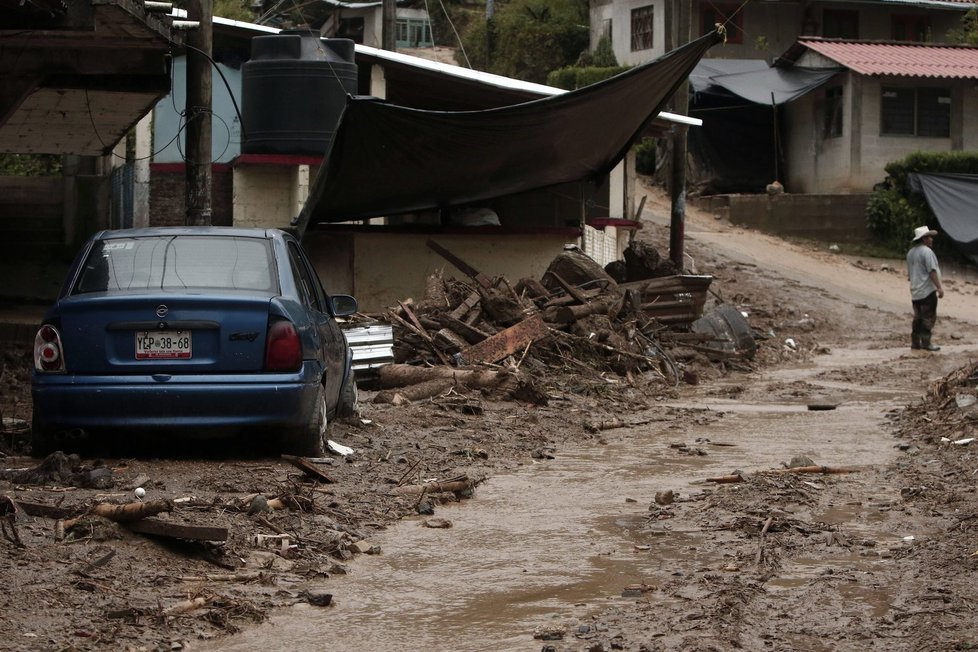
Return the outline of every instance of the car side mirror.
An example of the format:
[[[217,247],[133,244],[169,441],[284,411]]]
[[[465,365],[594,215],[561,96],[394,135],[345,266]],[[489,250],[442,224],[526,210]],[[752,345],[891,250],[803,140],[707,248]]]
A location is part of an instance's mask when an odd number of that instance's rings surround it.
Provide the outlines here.
[[[358,311],[358,304],[354,297],[347,295],[333,295],[330,297],[333,316],[342,317],[352,315]]]

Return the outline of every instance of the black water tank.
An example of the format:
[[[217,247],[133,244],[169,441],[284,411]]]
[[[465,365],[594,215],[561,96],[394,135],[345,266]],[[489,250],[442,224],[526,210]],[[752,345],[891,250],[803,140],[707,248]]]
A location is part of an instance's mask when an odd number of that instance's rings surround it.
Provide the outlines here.
[[[253,37],[251,44],[251,59],[242,66],[243,153],[324,155],[331,143],[348,94],[357,94],[357,67],[354,61],[354,41],[347,39],[322,39],[317,32],[305,30],[286,30],[276,35]]]

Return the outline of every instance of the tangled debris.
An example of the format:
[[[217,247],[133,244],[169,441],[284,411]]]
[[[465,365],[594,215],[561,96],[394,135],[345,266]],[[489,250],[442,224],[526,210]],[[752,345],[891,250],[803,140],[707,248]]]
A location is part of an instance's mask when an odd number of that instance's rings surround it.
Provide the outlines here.
[[[750,361],[756,347],[749,327],[739,311],[723,304],[713,313],[703,316],[713,276],[680,274],[649,245],[636,241],[625,250],[625,259],[603,268],[575,247],[569,247],[552,261],[542,278],[521,278],[514,284],[504,277],[491,279],[432,240],[427,244],[469,278],[469,283],[435,273],[428,278],[422,301],[403,300],[383,316],[394,327],[394,365],[379,369],[376,402],[389,403],[409,402],[442,394],[456,387],[475,389],[535,404],[546,404],[546,389],[533,382],[547,373],[519,374],[520,367],[530,366],[539,371],[567,371],[601,377],[610,374],[632,380],[639,376],[653,382],[695,382],[696,374],[687,369],[692,363]]]

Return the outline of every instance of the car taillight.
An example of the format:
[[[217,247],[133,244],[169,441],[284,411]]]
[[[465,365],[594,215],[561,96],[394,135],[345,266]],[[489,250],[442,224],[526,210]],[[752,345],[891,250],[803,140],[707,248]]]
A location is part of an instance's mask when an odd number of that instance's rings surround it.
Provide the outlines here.
[[[264,367],[265,371],[298,371],[302,361],[302,346],[297,332],[293,324],[286,320],[278,320],[269,322],[266,342],[265,363]]]
[[[34,368],[40,372],[64,372],[65,368],[62,343],[58,330],[50,324],[45,324],[38,331],[35,337],[34,348]]]

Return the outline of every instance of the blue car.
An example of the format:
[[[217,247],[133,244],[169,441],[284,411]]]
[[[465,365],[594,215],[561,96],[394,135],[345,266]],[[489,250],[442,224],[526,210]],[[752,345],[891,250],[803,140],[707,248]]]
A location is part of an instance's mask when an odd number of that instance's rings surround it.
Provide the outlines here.
[[[33,414],[32,453],[39,457],[101,433],[222,436],[254,431],[277,438],[283,452],[310,456],[322,454],[328,422],[355,410],[356,387],[351,369],[352,352],[336,319],[357,312],[356,299],[346,295],[327,295],[298,240],[283,230],[221,227],[162,227],[98,232],[83,246],[70,270],[54,306],[47,313],[35,337],[32,382]]]

